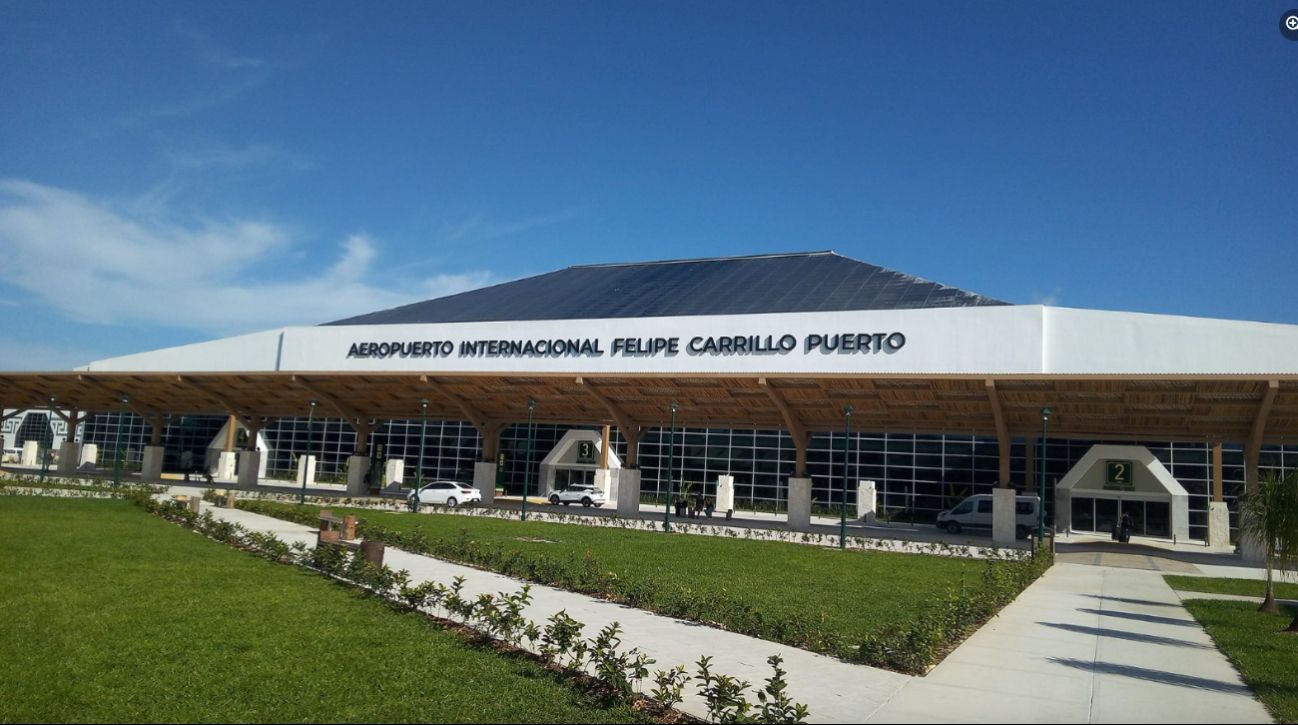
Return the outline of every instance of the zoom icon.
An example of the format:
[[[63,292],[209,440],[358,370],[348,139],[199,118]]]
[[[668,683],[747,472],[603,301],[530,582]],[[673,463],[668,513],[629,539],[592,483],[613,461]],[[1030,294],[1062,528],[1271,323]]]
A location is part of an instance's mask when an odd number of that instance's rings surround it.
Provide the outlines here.
[[[1298,10],[1290,10],[1282,15],[1280,22],[1280,29],[1284,37],[1292,41],[1298,41]]]

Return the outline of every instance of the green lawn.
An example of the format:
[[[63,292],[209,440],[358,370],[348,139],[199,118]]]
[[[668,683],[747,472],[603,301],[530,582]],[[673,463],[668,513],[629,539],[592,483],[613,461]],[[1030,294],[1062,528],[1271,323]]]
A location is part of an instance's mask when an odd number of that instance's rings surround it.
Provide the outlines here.
[[[125,501],[0,496],[0,722],[360,722],[637,722],[639,716],[624,707],[601,708],[565,681],[522,658],[475,648],[418,615],[394,612],[385,603],[301,569],[266,562],[146,514]]]
[[[1188,600],[1183,603],[1210,634],[1217,645],[1239,669],[1245,681],[1258,695],[1277,720],[1286,723],[1298,723],[1298,635],[1283,633],[1295,613],[1292,609],[1286,610],[1286,616],[1267,615],[1256,611],[1256,605],[1249,602],[1214,600]]]
[[[798,616],[854,644],[864,635],[900,628],[918,619],[927,602],[967,580],[971,586],[980,582],[985,562],[947,557],[852,550],[844,551],[800,544],[657,532],[443,514],[413,514],[333,507],[336,516],[345,511],[390,531],[412,532],[419,526],[429,537],[447,540],[459,539],[462,529],[478,544],[520,552],[529,557],[580,558],[590,552],[602,569],[652,588],[663,602],[680,588],[720,594],[727,600],[747,602],[770,620]],[[706,617],[727,625],[728,613],[722,605]],[[262,504],[282,512],[301,513],[296,504]],[[307,506],[311,516],[319,508]]]
[[[1259,580],[1166,575],[1164,578],[1173,589],[1184,591],[1217,593],[1261,597],[1265,597],[1265,582]],[[1274,586],[1274,595],[1280,599],[1298,599],[1298,584],[1276,580]]]

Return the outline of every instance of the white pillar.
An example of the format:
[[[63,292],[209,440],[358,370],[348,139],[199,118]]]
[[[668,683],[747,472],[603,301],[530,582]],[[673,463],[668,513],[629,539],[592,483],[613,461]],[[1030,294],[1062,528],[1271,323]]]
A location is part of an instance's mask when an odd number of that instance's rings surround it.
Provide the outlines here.
[[[493,462],[476,462],[474,468],[474,487],[480,492],[482,505],[487,506],[493,505],[496,490],[497,464]]]
[[[612,489],[612,471],[609,469],[596,469],[594,479],[594,485],[603,492],[607,501],[611,501],[615,498]]]
[[[641,471],[633,469],[622,469],[619,474],[617,506],[617,515],[627,518],[635,518],[639,517]]]
[[[790,478],[788,482],[788,509],[787,522],[789,530],[798,531],[810,531],[811,496],[812,478]]]
[[[1017,490],[1010,488],[995,487],[992,492],[992,530],[994,544],[1005,546],[1014,544],[1016,540],[1016,527],[1017,519],[1016,506]]]
[[[385,466],[385,474],[386,486],[391,489],[396,490],[400,489],[404,480],[404,473],[405,467],[404,460],[400,459],[387,459]]]
[[[734,512],[734,477],[731,475],[719,475],[717,481],[715,506],[717,511],[724,513]]]
[[[24,442],[22,450],[20,465],[27,467],[34,467],[39,465],[38,459],[39,455],[39,442],[32,440]]]
[[[88,462],[92,468],[97,467],[98,461],[98,446],[95,444],[83,444],[80,451],[78,467],[79,469]]]
[[[354,455],[348,458],[347,495],[352,496],[364,496],[367,491],[367,478],[371,465],[371,460],[368,456]]]
[[[1239,546],[1243,561],[1247,564],[1260,567],[1265,565],[1265,550],[1255,538],[1241,535],[1239,539]]]
[[[1208,503],[1208,524],[1207,545],[1211,548],[1231,548],[1229,533],[1229,508],[1226,502],[1213,501]]]
[[[144,455],[142,464],[141,477],[141,482],[158,482],[162,480],[162,470],[165,457],[165,448],[161,446],[146,446],[144,449]]]
[[[236,480],[237,456],[236,452],[221,452],[219,455],[217,469],[214,478],[221,481],[232,481]]]
[[[65,476],[75,474],[77,468],[79,457],[79,444],[72,441],[65,441],[60,445],[60,449],[57,469],[57,473]]]
[[[238,487],[247,490],[253,490],[258,483],[263,464],[261,451],[243,451],[239,453]]]
[[[296,484],[302,487],[305,475],[307,487],[315,485],[316,458],[312,455],[303,455],[298,458],[298,468],[296,478]]]
[[[872,480],[860,480],[858,484],[858,492],[856,510],[858,519],[870,524],[875,522],[877,514],[877,499],[876,482]]]
[[[1173,495],[1170,508],[1171,520],[1171,532],[1176,543],[1189,542],[1189,495]]]

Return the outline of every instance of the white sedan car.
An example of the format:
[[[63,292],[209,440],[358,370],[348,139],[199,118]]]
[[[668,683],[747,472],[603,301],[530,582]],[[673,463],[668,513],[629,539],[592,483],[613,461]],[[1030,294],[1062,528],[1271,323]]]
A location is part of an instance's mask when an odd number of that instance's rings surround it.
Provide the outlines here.
[[[443,505],[454,507],[462,503],[481,503],[481,492],[467,484],[450,481],[437,481],[425,485],[418,491],[420,504]],[[408,496],[408,500],[413,502],[416,492],[412,490]]]
[[[603,505],[606,501],[605,496],[602,490],[592,485],[578,484],[563,490],[553,490],[548,498],[551,505],[579,503],[586,507],[594,506],[598,507]]]

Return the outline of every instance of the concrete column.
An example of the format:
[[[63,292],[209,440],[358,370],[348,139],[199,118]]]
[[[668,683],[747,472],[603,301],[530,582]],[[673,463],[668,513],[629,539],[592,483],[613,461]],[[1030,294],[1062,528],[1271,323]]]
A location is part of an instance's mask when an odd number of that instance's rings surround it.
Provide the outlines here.
[[[262,466],[262,453],[257,450],[247,450],[239,454],[238,486],[245,490],[253,490],[257,486]]]
[[[1189,542],[1189,495],[1173,495],[1170,508],[1171,520],[1171,532],[1176,543]]]
[[[296,484],[300,487],[303,483],[305,477],[307,487],[315,485],[316,458],[312,455],[299,456],[298,463],[298,468],[296,476]]]
[[[734,477],[730,475],[719,475],[716,490],[716,510],[722,513],[733,512],[734,508]]]
[[[360,455],[354,455],[348,458],[347,495],[352,496],[362,496],[366,494],[367,485],[366,481],[372,463],[368,456]]]
[[[857,518],[869,523],[874,523],[877,515],[877,499],[876,482],[871,480],[861,480],[858,484],[858,493],[856,510]]]
[[[98,458],[98,446],[95,444],[83,444],[80,451],[78,468],[80,468],[89,462],[92,468],[97,466]]]
[[[605,468],[595,470],[594,485],[604,493],[607,500],[611,501],[615,499],[613,488],[613,481],[612,470]]]
[[[1005,546],[1014,544],[1016,540],[1016,503],[1017,493],[1014,489],[997,487],[992,490],[993,498],[992,502],[993,506],[992,514],[993,524],[992,530],[994,544]]]
[[[163,463],[165,459],[165,448],[161,446],[154,446],[150,445],[145,447],[141,473],[141,482],[158,482],[162,480],[162,473]]]
[[[1056,487],[1055,493],[1056,499],[1055,505],[1054,526],[1056,532],[1065,533],[1071,533],[1071,489],[1064,489]],[[1034,488],[1032,495],[1037,495]],[[1034,532],[1037,527],[1033,525]],[[1044,506],[1044,500],[1040,504]]]
[[[79,450],[80,446],[77,442],[71,441],[65,441],[60,446],[59,457],[57,467],[57,474],[66,476],[75,474],[79,461]]]
[[[395,490],[400,489],[404,479],[404,473],[405,467],[404,460],[400,459],[388,459],[385,465],[385,478],[387,487]]]
[[[795,531],[810,531],[810,519],[812,478],[789,478],[788,485],[788,508],[787,521],[789,529]]]
[[[493,462],[476,462],[474,468],[474,477],[473,482],[474,486],[480,493],[482,497],[481,503],[485,506],[494,505],[494,499],[496,488],[497,464]]]
[[[20,465],[27,467],[34,467],[39,465],[39,445],[38,441],[30,440],[23,443]]]
[[[617,505],[617,515],[628,518],[635,518],[639,516],[641,480],[641,470],[622,469],[619,475]]]
[[[1247,564],[1254,566],[1265,566],[1265,553],[1264,549],[1253,537],[1241,536],[1239,540],[1239,547],[1242,555],[1243,561]]]
[[[1213,501],[1208,503],[1208,522],[1207,545],[1211,548],[1230,548],[1229,527],[1229,513],[1228,504],[1222,501]]]
[[[219,454],[217,469],[214,478],[221,481],[232,481],[236,480],[237,459],[237,454],[230,451],[226,451]]]

